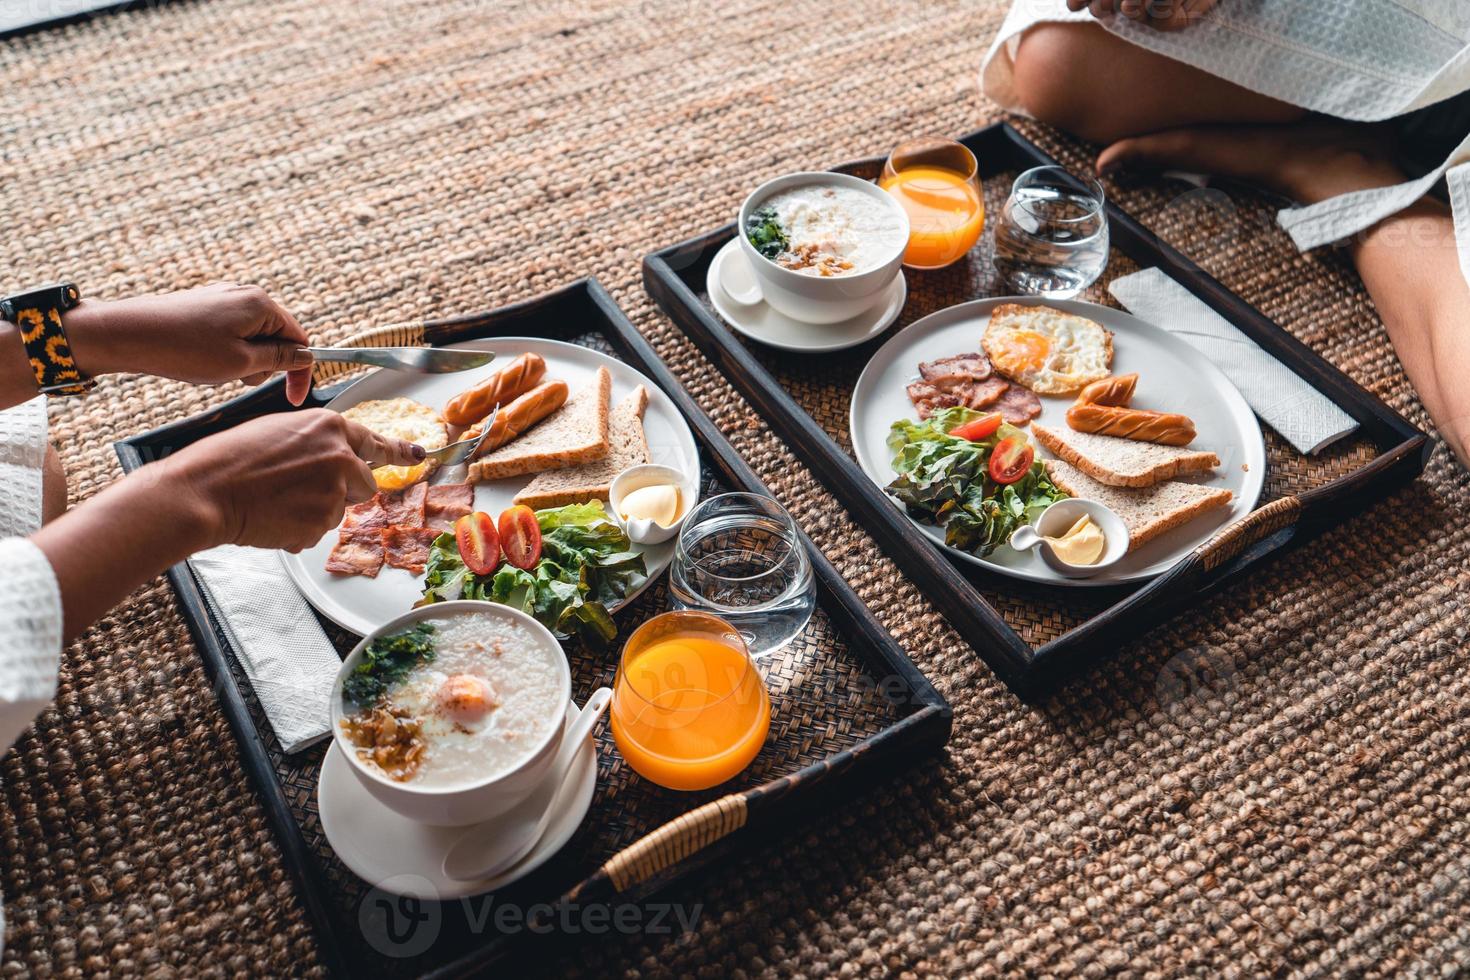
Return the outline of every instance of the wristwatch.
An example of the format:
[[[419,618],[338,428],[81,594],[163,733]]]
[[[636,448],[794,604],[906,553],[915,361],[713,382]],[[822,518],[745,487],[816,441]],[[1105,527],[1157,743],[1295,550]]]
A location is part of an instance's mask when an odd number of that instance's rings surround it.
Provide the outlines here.
[[[95,380],[81,371],[74,359],[62,322],[62,314],[76,307],[81,300],[77,285],[69,281],[41,286],[0,299],[0,317],[17,325],[40,392],[52,397],[81,394],[95,386]]]

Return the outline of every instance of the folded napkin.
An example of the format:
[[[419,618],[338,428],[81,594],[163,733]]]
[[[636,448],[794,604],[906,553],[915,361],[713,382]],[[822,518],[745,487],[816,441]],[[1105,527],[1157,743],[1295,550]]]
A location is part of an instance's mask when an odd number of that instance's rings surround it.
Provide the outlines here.
[[[1257,415],[1300,452],[1311,455],[1357,429],[1357,423],[1328,398],[1255,343],[1199,299],[1159,269],[1153,268],[1112,280],[1108,289],[1130,312],[1175,334],[1209,359],[1231,380]]]
[[[293,753],[318,741],[330,732],[329,699],[341,661],[304,599],[291,582],[276,551],[225,545],[197,554],[188,561],[204,590],[207,605],[229,639],[284,751]]]

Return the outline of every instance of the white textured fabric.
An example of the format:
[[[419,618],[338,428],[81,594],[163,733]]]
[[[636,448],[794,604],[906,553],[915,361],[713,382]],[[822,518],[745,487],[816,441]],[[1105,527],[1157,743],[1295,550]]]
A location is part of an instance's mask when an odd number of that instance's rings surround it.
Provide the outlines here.
[[[213,617],[222,624],[284,751],[291,753],[315,743],[330,732],[329,699],[341,661],[306,603],[291,582],[276,551],[225,545],[197,554],[188,561],[203,588]]]
[[[1357,429],[1358,424],[1340,408],[1162,271],[1154,268],[1112,280],[1109,291],[1132,313],[1168,330],[1197,349],[1225,373],[1257,415],[1302,453],[1313,454]]]
[[[38,548],[25,538],[0,539],[0,568],[4,569],[4,585],[0,592],[0,749],[8,749],[55,694],[61,653],[62,609],[58,585],[48,560]]]
[[[1470,0],[1224,0],[1198,23],[1178,32],[1160,32],[1121,17],[1095,21],[1126,40],[1256,92],[1311,110],[1354,121],[1382,121],[1429,106],[1470,89]],[[1415,202],[1443,175],[1449,187],[1462,270],[1470,282],[1470,163],[1470,142],[1468,138],[1434,172],[1397,186],[1343,195],[1309,207],[1283,210],[1278,217],[1299,248],[1306,249],[1347,238]],[[1090,13],[1067,11],[1064,0],[1016,0],[981,68],[981,85],[988,96],[1008,110],[1024,111],[1015,92],[1013,60],[1022,32],[1040,22],[1092,22]]]
[[[61,654],[62,608],[59,588],[52,569],[43,553],[23,537],[40,527],[42,502],[41,481],[46,448],[47,421],[44,397],[0,412],[0,569],[4,570],[0,577],[0,755],[4,754],[55,695]],[[0,956],[4,950],[4,914],[0,903]]]
[[[39,397],[15,407],[0,412],[0,538],[28,535],[40,526],[42,511],[42,471],[46,449],[47,422],[45,397]]]

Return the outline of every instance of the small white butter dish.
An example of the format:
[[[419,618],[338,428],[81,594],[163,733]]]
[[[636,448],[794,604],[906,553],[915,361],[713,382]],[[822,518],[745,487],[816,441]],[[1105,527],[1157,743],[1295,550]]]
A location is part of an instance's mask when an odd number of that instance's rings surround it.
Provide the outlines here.
[[[613,516],[633,543],[648,545],[664,543],[677,535],[685,519],[698,502],[699,489],[696,481],[679,469],[659,464],[640,464],[624,470],[610,483],[609,508]],[[679,496],[676,520],[668,527],[647,519],[625,519],[622,506],[625,497],[637,490],[657,485],[671,485],[677,487]]]
[[[1042,559],[1051,569],[1068,578],[1088,578],[1105,571],[1124,557],[1128,551],[1130,538],[1126,525],[1116,512],[1100,502],[1079,498],[1070,498],[1057,501],[1044,510],[1034,525],[1026,525],[1017,529],[1010,538],[1010,547],[1018,551],[1037,549]],[[1077,565],[1066,562],[1057,555],[1047,537],[1061,538],[1083,516],[1088,516],[1101,531],[1106,543],[1100,559],[1091,565]]]

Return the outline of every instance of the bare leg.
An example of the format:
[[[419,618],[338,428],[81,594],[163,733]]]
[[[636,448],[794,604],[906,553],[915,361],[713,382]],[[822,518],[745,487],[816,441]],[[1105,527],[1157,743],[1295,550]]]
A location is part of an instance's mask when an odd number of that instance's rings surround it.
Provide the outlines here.
[[[54,447],[48,445],[43,466],[42,481],[42,522],[47,524],[66,511],[68,502],[67,476],[59,455]]]
[[[1470,386],[1464,381],[1470,372],[1470,287],[1460,269],[1450,210],[1438,201],[1425,198],[1411,208],[1382,221],[1352,245],[1357,269],[1372,297],[1407,374],[1444,439],[1465,467],[1470,467]]]
[[[1470,466],[1470,386],[1463,381],[1470,372],[1470,287],[1460,269],[1451,213],[1444,204],[1427,198],[1354,238],[1352,256],[1408,377],[1446,442],[1465,465]],[[1194,127],[1123,140],[1105,149],[1098,159],[1099,170],[1178,168],[1253,180],[1308,205],[1351,191],[1398,184],[1407,179],[1382,148],[1377,128],[1327,122],[1284,127]]]
[[[1169,128],[1206,123],[1289,123],[1305,118],[1306,110],[1259,94],[1195,68],[1138,47],[1091,23],[1048,23],[1034,26],[1022,36],[1015,56],[1014,79],[1018,95],[1027,110],[1040,119],[1089,141],[1106,142]]]

